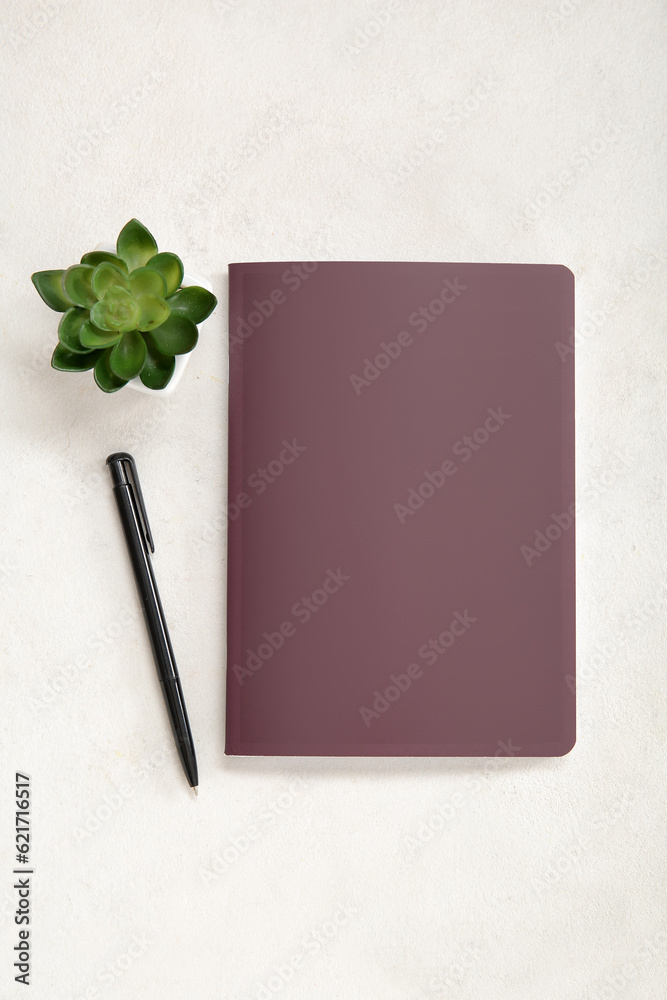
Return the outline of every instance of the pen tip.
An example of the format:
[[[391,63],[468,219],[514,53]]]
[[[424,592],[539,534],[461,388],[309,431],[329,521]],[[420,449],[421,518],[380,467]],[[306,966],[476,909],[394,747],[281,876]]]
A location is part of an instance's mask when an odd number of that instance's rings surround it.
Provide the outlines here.
[[[197,797],[198,793],[198,786],[192,786],[194,793]]]

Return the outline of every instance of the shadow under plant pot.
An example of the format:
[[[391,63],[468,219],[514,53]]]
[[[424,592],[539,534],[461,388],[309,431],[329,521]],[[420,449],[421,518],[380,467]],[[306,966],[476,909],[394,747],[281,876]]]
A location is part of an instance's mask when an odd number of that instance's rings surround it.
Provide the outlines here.
[[[149,388],[142,383],[139,375],[127,383],[127,387],[146,394],[155,395],[171,395],[175,390],[196,347],[187,354],[175,355],[175,361],[174,372],[168,384],[162,389]],[[196,285],[204,288],[213,293],[212,283],[202,277],[194,275],[184,274],[180,287],[183,288]],[[116,249],[115,245],[110,243],[101,243],[94,247],[96,251],[115,253]],[[200,330],[210,322],[210,318],[198,324]]]

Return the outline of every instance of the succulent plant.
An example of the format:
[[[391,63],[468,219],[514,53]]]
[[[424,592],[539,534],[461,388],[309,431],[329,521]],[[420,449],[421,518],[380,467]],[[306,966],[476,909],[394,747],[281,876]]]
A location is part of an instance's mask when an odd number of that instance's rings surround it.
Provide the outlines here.
[[[120,231],[115,253],[95,251],[84,254],[80,262],[64,270],[37,271],[32,276],[32,281],[44,302],[51,308],[63,314],[58,327],[58,342],[51,360],[52,366],[59,371],[72,372],[94,370],[95,383],[105,392],[115,392],[137,375],[148,388],[163,389],[174,373],[175,355],[189,353],[198,341],[198,324],[208,317],[217,304],[216,296],[198,285],[182,287],[183,265],[178,256],[168,252],[160,253],[153,235],[137,220],[132,218]]]

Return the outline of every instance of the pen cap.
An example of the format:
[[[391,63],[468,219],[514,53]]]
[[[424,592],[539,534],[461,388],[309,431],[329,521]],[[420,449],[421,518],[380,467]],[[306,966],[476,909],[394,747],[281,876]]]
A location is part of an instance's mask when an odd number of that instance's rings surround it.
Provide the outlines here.
[[[109,455],[106,461],[110,471],[113,487],[127,486],[131,492],[144,533],[146,541],[152,553],[154,550],[154,545],[145,507],[135,462],[132,456],[128,453],[120,452]]]
[[[133,462],[132,456],[126,453],[114,453],[107,458],[106,463],[109,467],[113,486],[126,485],[131,485],[130,475],[129,471],[128,464]]]

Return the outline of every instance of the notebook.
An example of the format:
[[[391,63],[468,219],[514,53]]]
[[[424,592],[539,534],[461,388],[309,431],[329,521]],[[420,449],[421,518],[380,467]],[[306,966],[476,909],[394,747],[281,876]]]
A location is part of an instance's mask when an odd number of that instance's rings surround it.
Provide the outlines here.
[[[230,264],[229,344],[230,348],[226,753],[243,755],[550,756],[568,753],[575,741],[574,278],[561,265],[367,262],[275,262]]]

